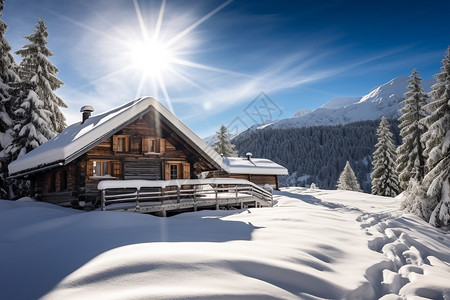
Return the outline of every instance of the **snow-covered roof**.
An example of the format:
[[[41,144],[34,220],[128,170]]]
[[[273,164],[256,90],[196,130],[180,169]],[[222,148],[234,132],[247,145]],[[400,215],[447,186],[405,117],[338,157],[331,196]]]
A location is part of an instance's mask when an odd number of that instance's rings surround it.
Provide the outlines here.
[[[231,174],[242,174],[265,175],[289,175],[288,170],[284,167],[268,159],[262,158],[254,158],[230,157],[223,157],[222,162],[222,169]]]
[[[151,108],[155,109],[166,121],[167,125],[205,158],[210,163],[220,170],[222,160],[220,156],[171,112],[157,100],[151,97],[143,97],[129,102],[123,105],[101,114],[89,118],[84,123],[78,122],[68,127],[55,137],[28,153],[20,157],[9,165],[9,172],[10,176],[32,172],[59,165],[64,165],[69,163],[83,154],[93,147],[145,114],[149,112]]]

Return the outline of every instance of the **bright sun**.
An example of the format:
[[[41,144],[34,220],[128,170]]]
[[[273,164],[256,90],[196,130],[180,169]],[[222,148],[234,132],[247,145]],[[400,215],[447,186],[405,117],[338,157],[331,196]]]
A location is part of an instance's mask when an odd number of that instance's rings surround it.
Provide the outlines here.
[[[128,55],[135,70],[140,70],[144,74],[148,76],[154,75],[157,76],[166,71],[170,68],[170,64],[173,58],[173,54],[172,51],[159,42],[153,41],[139,41],[130,45],[130,52]]]
[[[173,30],[170,21],[165,26],[163,22],[166,6],[166,0],[162,0],[159,12],[151,18],[152,24],[146,24],[137,0],[133,0],[139,28],[134,25],[130,31],[127,25],[124,29],[118,28],[120,39],[112,38],[108,35],[104,35],[105,39],[103,44],[108,53],[112,54],[111,58],[115,64],[111,72],[98,79],[99,80],[122,74],[128,75],[126,79],[137,85],[136,97],[142,96],[143,91],[151,91],[151,95],[160,99],[159,93],[162,93],[162,98],[167,104],[169,110],[173,111],[171,100],[167,89],[175,82],[180,80],[198,88],[203,89],[191,79],[189,72],[185,72],[181,69],[186,67],[215,72],[229,72],[224,70],[186,60],[183,56],[189,53],[188,48],[193,44],[187,37],[192,31],[230,3],[233,0],[227,0],[197,21],[192,20],[192,24],[183,29],[178,28],[178,23],[174,23],[177,30]]]

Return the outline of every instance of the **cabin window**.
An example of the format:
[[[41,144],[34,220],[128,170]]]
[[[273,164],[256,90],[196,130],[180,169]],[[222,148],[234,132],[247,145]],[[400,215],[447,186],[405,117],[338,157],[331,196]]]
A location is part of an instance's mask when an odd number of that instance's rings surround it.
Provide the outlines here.
[[[89,160],[88,163],[87,173],[89,177],[96,178],[108,178],[115,179],[113,178],[120,179],[122,176],[122,163],[117,160],[110,161],[106,160]]]
[[[155,139],[154,141],[153,139],[149,141],[149,152],[156,152],[155,149]]]
[[[128,152],[129,150],[129,136],[123,135],[115,135],[117,136],[113,136],[113,151],[118,152]]]
[[[120,152],[124,152],[125,150],[126,138],[124,137],[118,137],[118,146],[116,150],[116,151]]]
[[[178,165],[176,164],[171,164],[170,167],[170,179],[178,179]]]
[[[93,176],[102,176],[111,175],[109,172],[109,162],[105,161],[93,161]]]
[[[142,151],[144,154],[147,153],[159,153],[159,150],[157,146],[157,140],[152,138],[143,138],[142,141]]]
[[[188,179],[191,177],[190,172],[190,164],[186,162],[178,162],[172,161],[165,164],[165,180],[174,179]]]

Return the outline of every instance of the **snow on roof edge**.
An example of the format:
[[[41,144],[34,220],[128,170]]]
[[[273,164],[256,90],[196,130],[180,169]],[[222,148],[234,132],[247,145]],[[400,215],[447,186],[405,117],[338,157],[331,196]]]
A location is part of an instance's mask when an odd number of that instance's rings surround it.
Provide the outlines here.
[[[41,170],[47,166],[63,160],[65,165],[72,161],[102,141],[106,136],[111,135],[133,121],[141,115],[147,113],[151,106],[163,116],[178,134],[182,134],[182,138],[186,139],[198,151],[214,166],[220,169],[222,160],[220,156],[208,145],[171,112],[155,98],[147,96],[135,99],[117,107],[95,116],[90,117],[84,123],[78,122],[69,126],[52,139],[26,154],[20,157],[8,166],[10,176],[16,176],[24,173],[37,172]]]
[[[268,159],[262,158],[251,158],[251,159],[240,157],[223,157],[222,162],[222,169],[230,174],[242,174],[265,175],[289,175],[288,170],[284,167]]]

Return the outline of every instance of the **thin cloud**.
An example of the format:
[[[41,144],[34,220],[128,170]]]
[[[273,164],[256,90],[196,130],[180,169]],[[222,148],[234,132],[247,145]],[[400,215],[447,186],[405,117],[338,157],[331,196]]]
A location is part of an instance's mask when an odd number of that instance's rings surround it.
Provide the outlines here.
[[[406,48],[401,48],[393,49],[365,58],[325,70],[315,70],[315,63],[319,62],[325,56],[332,55],[332,51],[328,53],[323,53],[315,56],[295,55],[279,61],[273,61],[271,65],[262,70],[257,74],[253,75],[252,79],[235,81],[232,83],[228,82],[222,82],[223,84],[192,96],[173,98],[173,103],[187,103],[196,104],[196,107],[203,107],[203,110],[196,109],[197,113],[188,114],[183,118],[192,119],[219,114],[237,105],[241,105],[252,100],[262,91],[268,93],[272,93],[277,91],[299,87],[310,83],[324,80],[363,66],[365,67],[365,72],[371,72],[371,68],[377,68],[377,65],[367,66],[370,63],[379,61],[389,56],[402,52]],[[302,63],[305,59],[308,63]],[[204,114],[207,110],[208,114]]]

